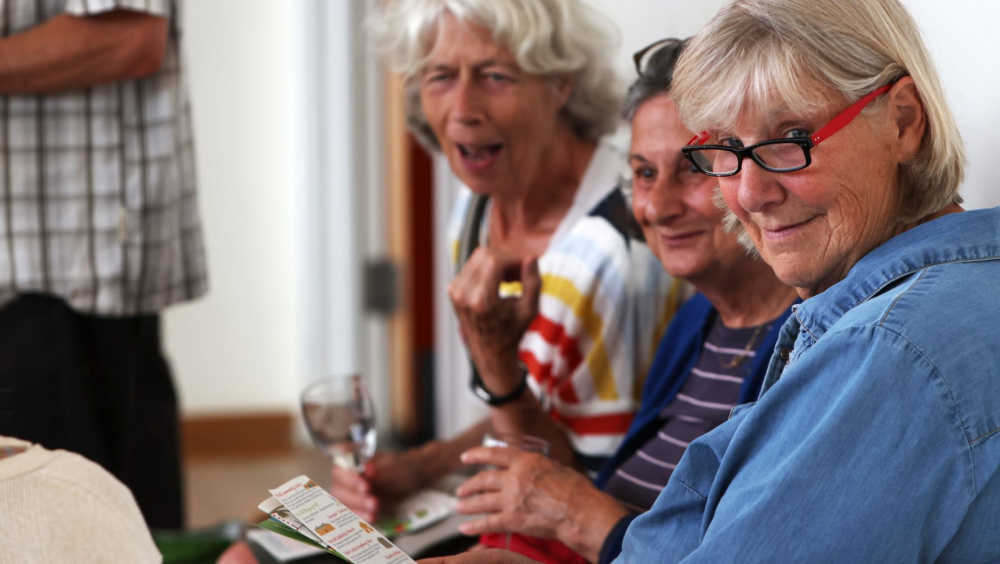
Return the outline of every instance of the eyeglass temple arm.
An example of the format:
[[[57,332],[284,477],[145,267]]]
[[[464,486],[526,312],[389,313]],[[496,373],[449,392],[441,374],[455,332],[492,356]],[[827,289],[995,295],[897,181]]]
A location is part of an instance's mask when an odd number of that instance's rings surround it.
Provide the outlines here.
[[[707,141],[710,136],[707,132],[702,132],[699,134],[694,136],[687,144],[687,146],[698,145],[702,145],[706,141]]]
[[[836,117],[814,134],[811,138],[814,147],[815,146],[847,125],[870,103],[876,98],[882,94],[890,90],[895,83],[891,83],[875,90],[859,100]],[[687,146],[700,145],[707,141],[710,136],[708,133],[703,131],[687,142]]]
[[[811,139],[814,147],[847,125],[869,104],[876,98],[891,89],[894,84],[893,82],[875,90],[859,100],[837,116],[813,135]]]

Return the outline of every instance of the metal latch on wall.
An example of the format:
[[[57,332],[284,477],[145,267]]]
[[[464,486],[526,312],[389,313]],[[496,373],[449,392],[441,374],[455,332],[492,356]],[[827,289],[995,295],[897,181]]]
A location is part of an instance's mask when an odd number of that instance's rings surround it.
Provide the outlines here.
[[[392,260],[384,257],[376,257],[366,260],[364,267],[363,288],[364,296],[364,310],[369,313],[391,315],[399,309],[398,268]]]

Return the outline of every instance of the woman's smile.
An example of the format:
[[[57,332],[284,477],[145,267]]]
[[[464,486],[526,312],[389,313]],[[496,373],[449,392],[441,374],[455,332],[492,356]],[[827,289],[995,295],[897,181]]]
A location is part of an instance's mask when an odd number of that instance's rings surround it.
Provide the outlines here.
[[[766,228],[762,227],[760,229],[765,244],[791,243],[797,237],[804,235],[805,230],[813,224],[815,219],[819,217],[818,214],[801,221],[773,222],[771,227]]]
[[[658,235],[665,246],[672,247],[684,247],[694,244],[699,238],[708,232],[702,229],[672,230],[674,229],[659,229]]]

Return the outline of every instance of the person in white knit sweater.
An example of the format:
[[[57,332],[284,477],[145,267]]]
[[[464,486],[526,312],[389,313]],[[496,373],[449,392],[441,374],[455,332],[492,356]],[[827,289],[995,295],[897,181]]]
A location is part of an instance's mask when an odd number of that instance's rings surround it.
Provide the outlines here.
[[[16,439],[0,436],[0,535],[0,561],[6,564],[93,563],[129,562],[138,564],[161,563],[162,558],[130,491],[103,468],[79,455],[61,450],[50,451],[38,445]]]

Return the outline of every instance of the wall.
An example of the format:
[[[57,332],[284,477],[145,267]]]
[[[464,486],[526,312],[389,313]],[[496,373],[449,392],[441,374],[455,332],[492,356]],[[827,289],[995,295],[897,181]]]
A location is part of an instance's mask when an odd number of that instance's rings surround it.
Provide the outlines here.
[[[358,65],[357,22],[362,13],[360,1],[301,0],[277,2],[266,0],[185,1],[185,41],[195,125],[201,207],[209,258],[210,296],[196,303],[176,308],[165,314],[165,339],[187,415],[276,410],[297,412],[298,391],[308,382],[322,376],[356,372],[366,338],[360,332],[359,262],[364,237],[356,236],[359,194],[368,188],[357,180],[367,150],[355,148],[358,139],[367,139],[356,116],[370,107],[350,84],[364,84],[353,76]]]
[[[258,0],[216,0],[185,2],[184,36],[194,117],[201,208],[209,261],[211,294],[200,301],[170,310],[165,316],[165,343],[175,374],[186,414],[285,408],[294,398],[300,362],[299,329],[295,298],[301,260],[292,250],[297,246],[295,193],[299,188],[294,170],[297,131],[293,111],[296,101],[293,58],[293,3]]]
[[[969,165],[962,193],[966,200],[966,208],[994,207],[1000,204],[1000,192],[995,181],[994,165],[997,159],[996,152],[1000,147],[1000,108],[997,104],[997,94],[1000,90],[1000,45],[986,39],[997,35],[997,25],[1000,20],[1000,3],[971,0],[903,0],[920,26],[927,46],[935,62],[966,146]]]

